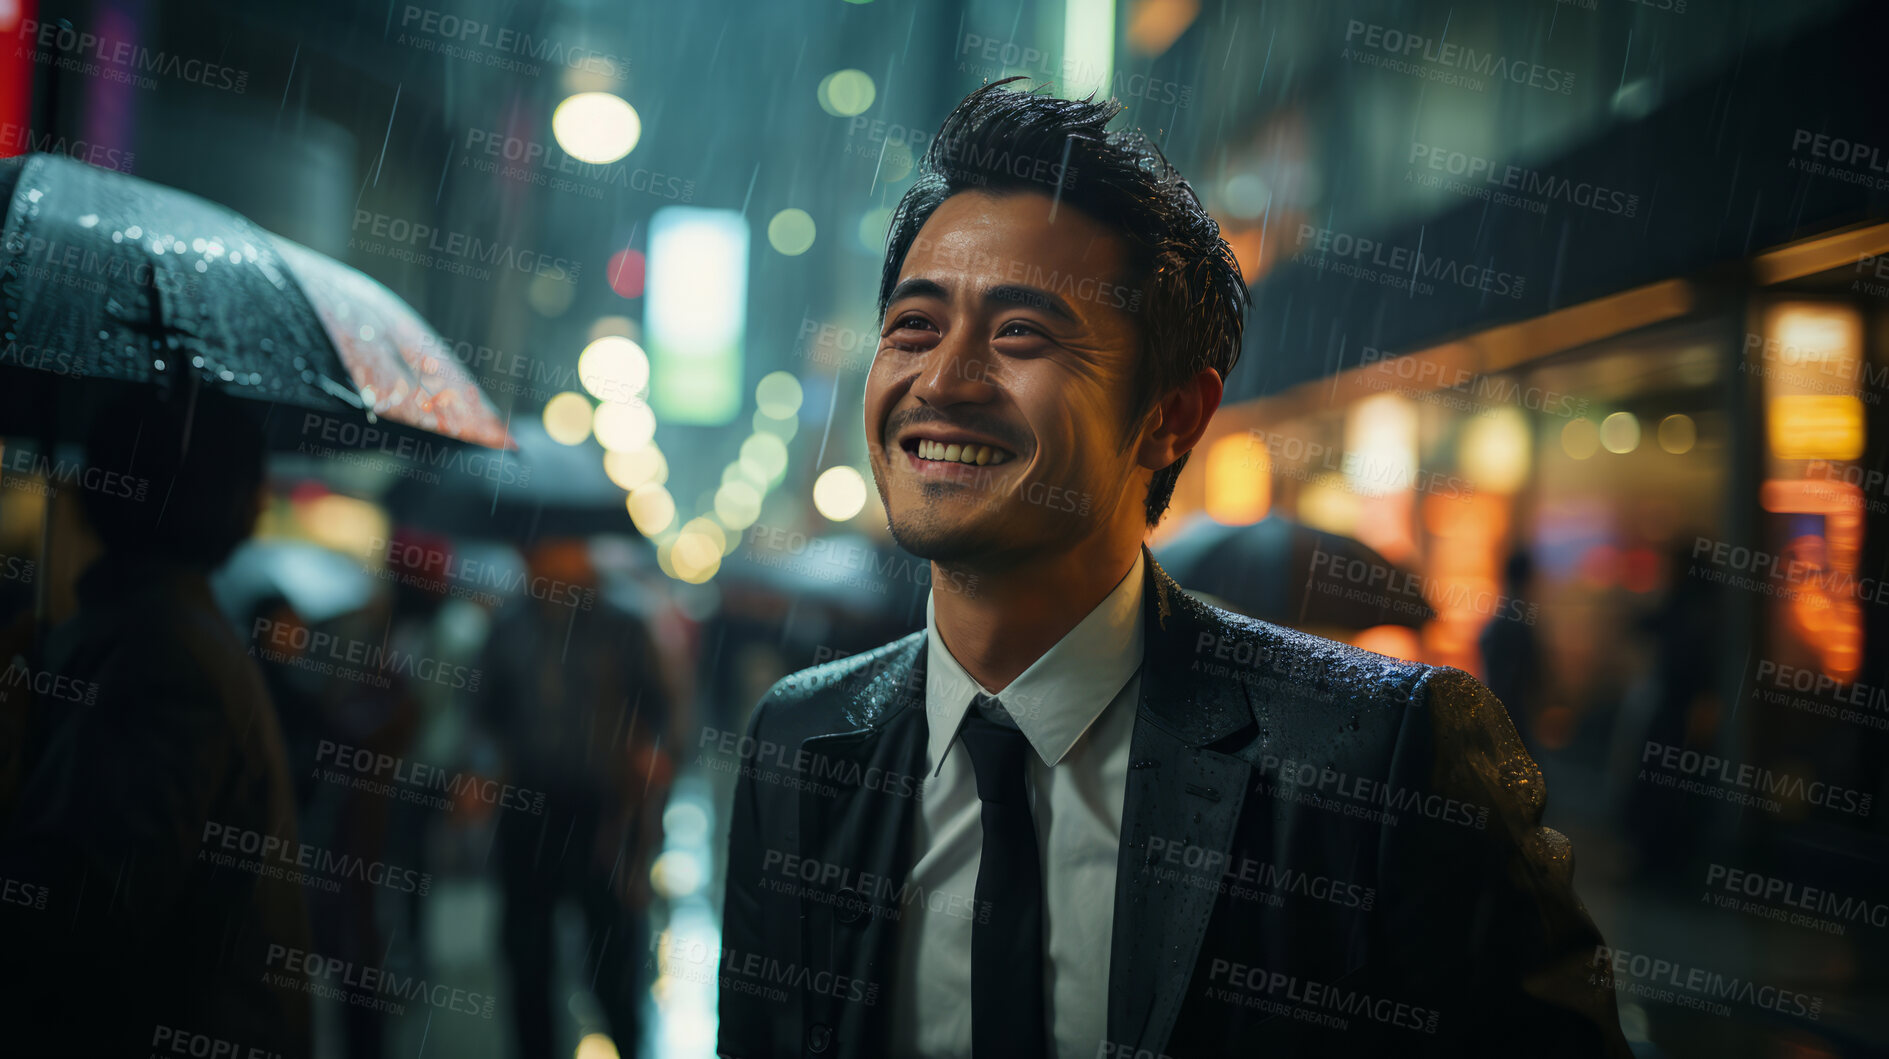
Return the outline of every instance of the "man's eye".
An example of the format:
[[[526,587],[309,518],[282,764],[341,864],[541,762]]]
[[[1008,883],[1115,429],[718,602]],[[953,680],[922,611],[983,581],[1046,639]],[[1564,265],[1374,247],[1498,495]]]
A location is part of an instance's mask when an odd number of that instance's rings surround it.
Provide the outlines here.
[[[1004,325],[1000,330],[997,337],[1007,337],[1018,336],[1041,337],[1043,333],[1036,328],[1023,322],[1014,321]]]
[[[893,326],[892,330],[930,328],[930,322],[920,315],[909,315],[898,319]]]

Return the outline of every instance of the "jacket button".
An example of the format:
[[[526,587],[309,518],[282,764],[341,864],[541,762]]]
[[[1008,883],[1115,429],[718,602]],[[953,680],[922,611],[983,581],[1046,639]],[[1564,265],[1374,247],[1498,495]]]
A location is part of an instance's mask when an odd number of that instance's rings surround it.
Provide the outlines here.
[[[840,890],[836,895],[836,915],[841,924],[857,924],[864,917],[864,896],[857,890],[849,888]]]
[[[828,1050],[832,1042],[832,1029],[824,1023],[816,1023],[808,1030],[808,1045],[811,1051],[822,1054]]]

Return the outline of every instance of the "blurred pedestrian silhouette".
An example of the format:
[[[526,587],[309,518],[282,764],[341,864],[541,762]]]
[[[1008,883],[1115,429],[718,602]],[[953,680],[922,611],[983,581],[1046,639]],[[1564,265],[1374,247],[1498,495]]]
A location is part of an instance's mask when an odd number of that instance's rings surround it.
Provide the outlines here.
[[[574,898],[582,908],[588,932],[582,982],[596,993],[621,1056],[639,1054],[650,858],[661,845],[661,812],[671,772],[665,738],[672,718],[650,631],[642,620],[610,605],[597,594],[597,576],[582,540],[550,538],[529,551],[527,592],[502,609],[493,626],[481,667],[490,682],[475,701],[506,755],[507,782],[544,796],[542,815],[515,807],[498,812],[497,853],[504,897],[503,945],[510,972],[518,1053],[530,1059],[554,1054],[552,990],[556,968],[555,910],[561,898]]]
[[[1526,606],[1505,605],[1497,608],[1496,616],[1485,626],[1478,640],[1484,663],[1485,683],[1508,710],[1529,755],[1540,758],[1541,740],[1536,727],[1539,717],[1539,692],[1542,675],[1541,652],[1534,626],[1517,613],[1531,613]],[[1508,600],[1528,600],[1533,564],[1527,549],[1518,547],[1505,563],[1503,596]]]
[[[250,533],[258,513],[265,447],[254,413],[206,393],[121,401],[102,410],[89,433],[83,472],[58,475],[52,508],[54,547],[77,564],[76,612],[62,618],[34,657],[11,665],[5,692],[33,694],[19,791],[0,839],[0,872],[10,899],[0,903],[0,934],[7,948],[0,1009],[7,1053],[23,1055],[146,1054],[166,1040],[210,1038],[281,1055],[310,1055],[310,1000],[286,954],[310,946],[302,887],[258,870],[274,862],[260,848],[295,850],[297,832],[281,734],[262,677],[212,598],[206,576]]]

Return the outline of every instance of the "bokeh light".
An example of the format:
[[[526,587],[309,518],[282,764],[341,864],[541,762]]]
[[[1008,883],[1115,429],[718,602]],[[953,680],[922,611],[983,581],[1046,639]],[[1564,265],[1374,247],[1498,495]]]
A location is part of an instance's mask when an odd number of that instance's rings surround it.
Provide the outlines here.
[[[770,245],[778,252],[786,256],[799,256],[812,247],[816,236],[816,227],[812,218],[806,211],[796,208],[780,210],[769,222],[767,233]]]
[[[627,491],[632,491],[644,485],[665,483],[668,475],[667,461],[658,447],[651,444],[637,449],[622,451],[606,451],[603,461],[605,472],[615,484]]]
[[[748,482],[738,479],[725,481],[715,494],[713,508],[717,518],[731,530],[743,530],[759,519],[763,498],[761,492]]]
[[[607,262],[606,277],[613,292],[623,298],[630,299],[641,297],[644,292],[646,276],[646,257],[641,251],[626,248],[612,255]]]
[[[603,402],[622,403],[639,401],[647,387],[649,379],[649,363],[647,355],[639,345],[626,337],[609,335],[597,339],[585,347],[578,359],[578,373],[581,386]]]
[[[824,517],[835,522],[843,522],[856,517],[865,505],[867,491],[863,476],[855,468],[843,465],[830,468],[819,476],[813,488],[813,500],[816,510]]]
[[[656,425],[655,416],[648,405],[639,401],[603,403],[595,409],[592,421],[592,429],[601,445],[612,451],[626,452],[642,448],[652,441]]]
[[[792,373],[785,371],[774,371],[763,377],[756,386],[755,396],[759,410],[771,419],[784,419],[795,415],[801,406],[803,394],[800,382]]]
[[[876,86],[871,76],[861,70],[848,68],[833,72],[822,79],[815,92],[820,106],[828,114],[839,117],[850,117],[858,115],[870,108],[876,97]]]
[[[1658,426],[1658,440],[1662,449],[1670,454],[1681,455],[1688,453],[1696,444],[1697,436],[1696,425],[1692,418],[1684,414],[1676,414],[1665,417]]]
[[[626,499],[626,507],[636,528],[646,536],[653,537],[669,527],[675,517],[675,505],[672,497],[665,487],[659,484],[649,484],[632,491]]]
[[[1566,423],[1561,432],[1561,445],[1564,452],[1574,460],[1585,460],[1595,455],[1599,448],[1600,441],[1598,428],[1592,421],[1584,418],[1575,418]]]
[[[573,158],[590,164],[606,164],[617,161],[632,151],[641,137],[640,117],[628,102],[609,92],[584,92],[567,97],[554,110],[552,120],[553,134],[560,147]]]
[[[581,444],[590,436],[592,424],[592,405],[582,394],[566,391],[556,395],[548,401],[543,411],[543,423],[547,433],[553,440],[565,445],[573,446]]]
[[[1637,418],[1630,412],[1621,411],[1610,414],[1603,421],[1599,429],[1599,436],[1602,446],[1612,453],[1619,454],[1630,453],[1638,447],[1641,437],[1641,429]]]

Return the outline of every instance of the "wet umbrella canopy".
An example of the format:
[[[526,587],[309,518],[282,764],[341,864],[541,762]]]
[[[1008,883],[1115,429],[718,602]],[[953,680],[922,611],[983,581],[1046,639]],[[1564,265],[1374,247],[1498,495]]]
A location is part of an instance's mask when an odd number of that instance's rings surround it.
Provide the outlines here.
[[[1291,626],[1334,626],[1358,629],[1384,624],[1418,627],[1436,615],[1414,586],[1421,583],[1363,543],[1274,515],[1250,525],[1227,526],[1204,516],[1180,530],[1156,555],[1161,563],[1182,586],[1207,593],[1254,618]]]
[[[326,414],[341,424],[387,423],[491,447],[507,446],[503,420],[432,329],[387,288],[355,270],[257,227],[231,210],[179,191],[56,155],[33,154],[0,162],[0,188],[8,204],[0,240],[0,294],[7,318],[0,364],[6,383],[0,402],[0,432],[69,438],[85,417],[66,413],[76,390],[90,397],[117,384],[171,387],[188,378],[236,395]],[[323,429],[322,444],[348,446],[362,431]]]

